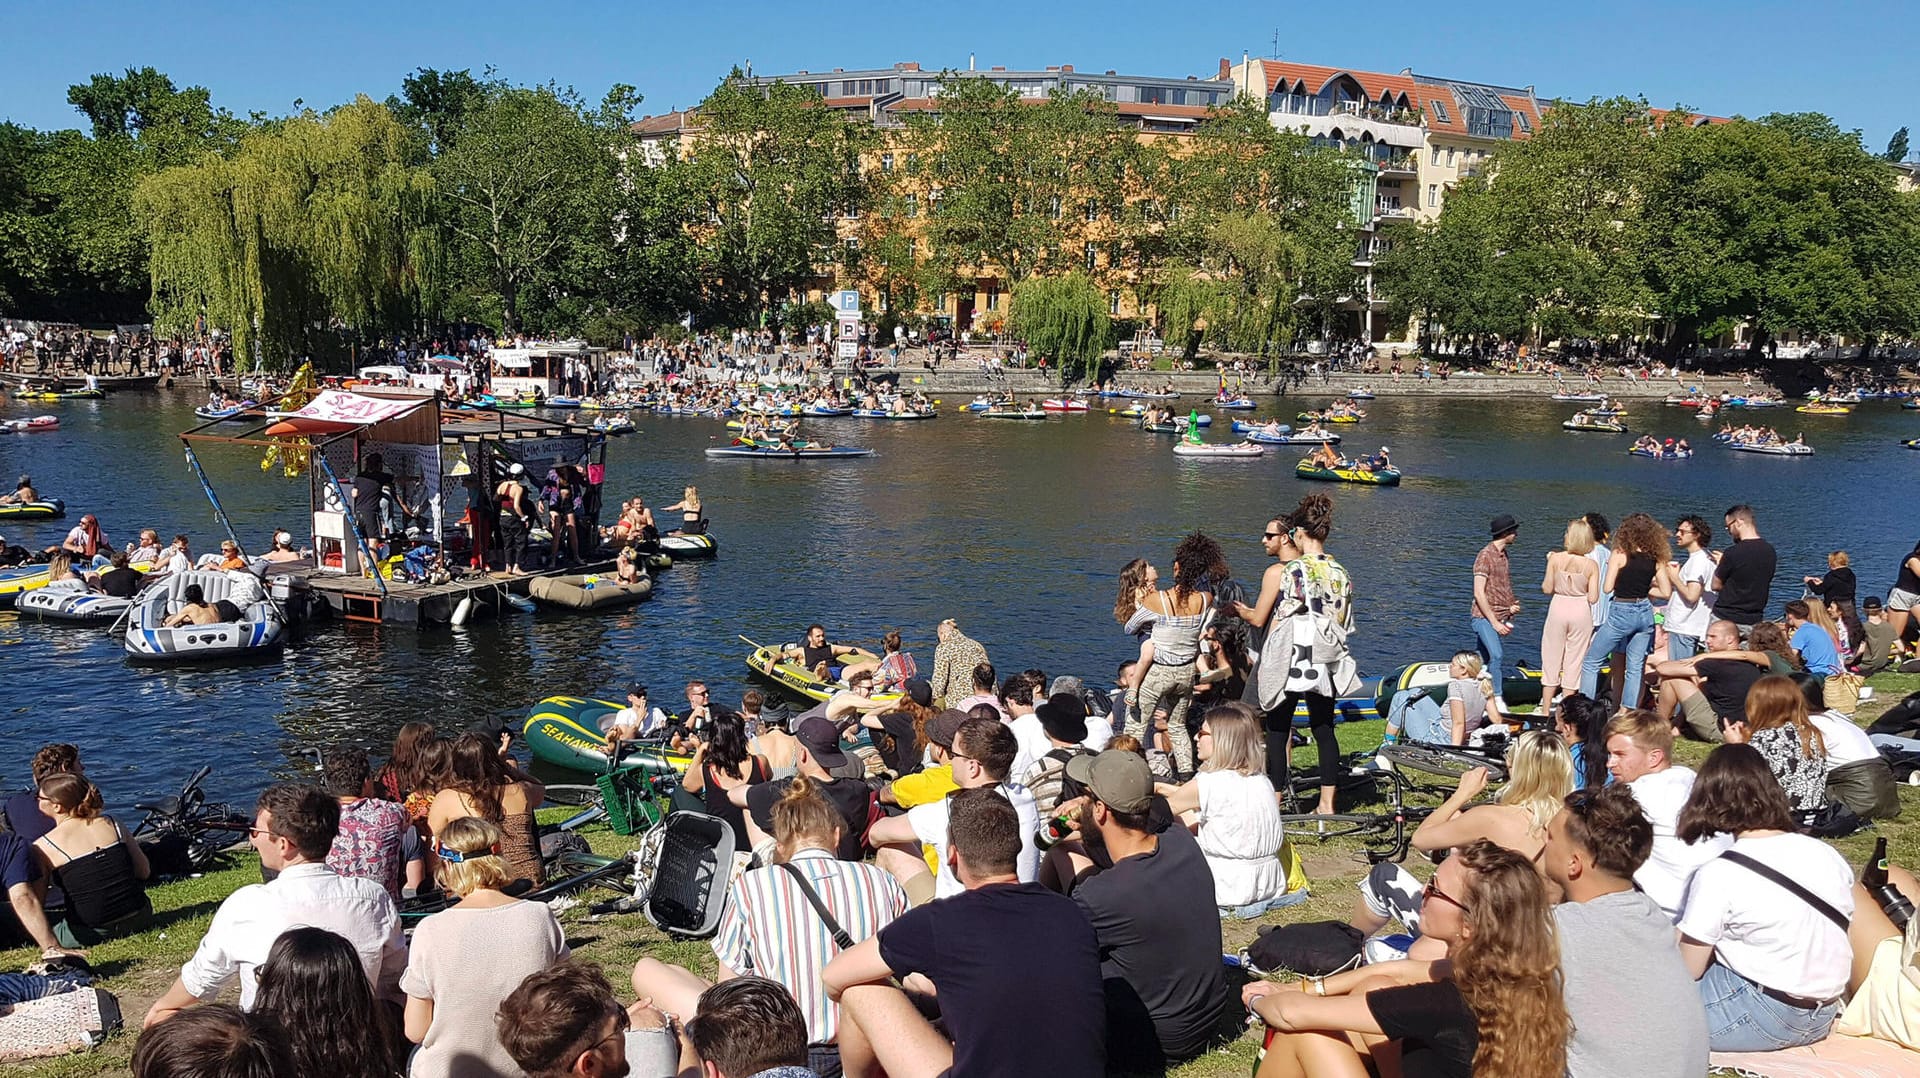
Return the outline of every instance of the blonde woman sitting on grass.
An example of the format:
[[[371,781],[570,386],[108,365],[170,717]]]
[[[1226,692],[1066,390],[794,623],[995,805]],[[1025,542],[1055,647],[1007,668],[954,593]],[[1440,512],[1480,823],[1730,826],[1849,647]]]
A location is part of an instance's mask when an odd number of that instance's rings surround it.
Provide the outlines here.
[[[1156,792],[1166,797],[1170,809],[1189,823],[1214,877],[1216,904],[1223,914],[1246,919],[1307,899],[1306,889],[1287,892],[1287,870],[1278,855],[1285,838],[1277,794],[1266,773],[1266,747],[1261,721],[1249,705],[1235,701],[1207,710],[1195,742],[1201,767],[1193,779],[1182,785],[1156,783]]]
[[[409,1067],[410,1078],[441,1078],[453,1075],[509,1075],[521,1073],[496,1037],[495,1013],[523,979],[569,957],[569,947],[549,905],[507,896],[502,889],[515,878],[500,855],[503,834],[498,826],[471,815],[449,821],[438,836],[436,881],[458,903],[425,919],[415,930],[400,988],[407,995],[403,1026],[409,1040],[422,1046]]]

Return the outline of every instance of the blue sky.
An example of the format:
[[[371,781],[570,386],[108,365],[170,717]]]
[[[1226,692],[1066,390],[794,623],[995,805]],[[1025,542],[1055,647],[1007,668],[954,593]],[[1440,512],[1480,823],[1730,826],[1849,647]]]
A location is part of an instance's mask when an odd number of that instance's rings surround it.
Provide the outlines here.
[[[1037,67],[1067,63],[1083,69],[1210,77],[1221,58],[1273,54],[1299,62],[1385,71],[1415,71],[1537,88],[1546,97],[1642,94],[1654,105],[1686,104],[1701,112],[1756,116],[1775,111],[1823,111],[1878,152],[1896,127],[1920,121],[1920,108],[1904,104],[1916,35],[1912,5],[1876,1],[1702,3],[1402,3],[1253,5],[1111,2],[827,3],[577,3],[324,0],[313,4],[65,1],[12,7],[4,23],[9,46],[0,69],[0,118],[42,128],[79,125],[65,88],[96,73],[152,64],[183,85],[207,85],[216,103],[238,112],[287,113],[296,100],[324,108],[363,92],[382,99],[415,67],[495,69],[511,81],[568,83],[595,99],[614,81],[638,86],[651,114],[695,103],[737,62],[764,73],[882,66],[913,59],[927,68],[964,67],[973,53],[981,66]]]

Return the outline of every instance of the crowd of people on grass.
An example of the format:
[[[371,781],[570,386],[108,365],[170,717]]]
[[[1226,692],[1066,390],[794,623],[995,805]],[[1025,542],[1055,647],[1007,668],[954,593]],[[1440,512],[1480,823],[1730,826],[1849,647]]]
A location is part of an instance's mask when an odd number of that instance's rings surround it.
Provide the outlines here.
[[[379,768],[355,747],[326,750],[318,782],[275,784],[258,797],[248,836],[266,878],[228,895],[177,977],[146,1013],[133,1067],[140,1078],[198,1075],[847,1075],[1162,1074],[1265,1023],[1260,1075],[1695,1076],[1713,1052],[1775,1051],[1818,1042],[1838,1029],[1920,1047],[1910,1028],[1886,1020],[1906,984],[1900,938],[1920,889],[1897,865],[1862,883],[1821,833],[1900,810],[1887,760],[1851,719],[1869,624],[1884,624],[1878,656],[1891,662],[1911,625],[1866,605],[1841,554],[1769,623],[1774,557],[1744,505],[1723,515],[1734,544],[1714,557],[1705,521],[1684,516],[1672,536],[1646,515],[1572,521],[1542,575],[1549,659],[1538,713],[1512,709],[1504,648],[1520,613],[1507,561],[1520,524],[1501,515],[1473,567],[1472,624],[1481,648],[1454,655],[1444,682],[1396,698],[1386,738],[1506,746],[1500,789],[1477,767],[1412,832],[1411,846],[1439,863],[1428,879],[1389,862],[1364,876],[1345,924],[1354,969],[1281,984],[1224,959],[1223,922],[1285,910],[1311,893],[1286,827],[1332,811],[1352,762],[1335,741],[1335,704],[1354,692],[1355,584],[1334,554],[1334,503],[1318,494],[1267,521],[1258,589],[1233,584],[1219,542],[1198,532],[1179,541],[1164,576],[1144,558],[1123,568],[1114,613],[1132,647],[1107,693],[1036,669],[1000,676],[983,644],[943,621],[928,678],[892,635],[876,656],[810,629],[795,658],[835,682],[829,698],[799,714],[754,690],[727,708],[697,679],[670,714],[635,684],[605,730],[610,752],[634,740],[692,753],[673,801],[725,821],[743,839],[707,963],[647,953],[613,978],[573,955],[553,906],[528,896],[548,878],[537,814],[547,790],[514,760],[514,731],[497,723],[457,733],[408,722]],[[53,959],[150,925],[147,856],[110,816],[73,745],[50,745],[34,757],[35,790],[6,801],[0,863],[18,928]],[[1718,741],[1696,772],[1674,760],[1677,739]],[[1315,758],[1297,779],[1289,766],[1297,713]],[[1903,574],[1886,604],[1904,614],[1920,595]]]

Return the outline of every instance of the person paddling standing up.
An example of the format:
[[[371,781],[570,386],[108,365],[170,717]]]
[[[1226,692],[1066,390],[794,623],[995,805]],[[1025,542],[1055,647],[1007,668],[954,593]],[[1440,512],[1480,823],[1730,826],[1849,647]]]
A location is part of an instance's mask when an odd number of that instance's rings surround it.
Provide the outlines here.
[[[1777,563],[1775,548],[1759,535],[1751,507],[1741,503],[1728,509],[1725,515],[1726,530],[1735,541],[1727,550],[1720,552],[1712,589],[1716,594],[1715,615],[1737,625],[1740,640],[1744,641],[1764,616]]]
[[[1495,707],[1503,713],[1508,708],[1501,694],[1504,676],[1503,641],[1513,630],[1513,620],[1521,610],[1511,585],[1509,549],[1517,539],[1518,525],[1514,517],[1503,513],[1490,522],[1491,539],[1476,557],[1473,568],[1472,626],[1495,689]]]

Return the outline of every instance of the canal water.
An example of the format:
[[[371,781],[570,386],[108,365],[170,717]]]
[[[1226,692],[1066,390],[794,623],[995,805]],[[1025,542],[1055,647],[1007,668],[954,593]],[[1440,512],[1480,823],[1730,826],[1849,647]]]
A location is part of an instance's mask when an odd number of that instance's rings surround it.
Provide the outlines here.
[[[740,635],[766,642],[792,640],[817,619],[839,640],[871,643],[898,627],[924,670],[931,671],[934,624],[954,616],[1005,671],[1035,667],[1101,682],[1132,649],[1110,617],[1118,568],[1139,555],[1166,569],[1179,536],[1199,528],[1221,540],[1236,576],[1257,587],[1263,522],[1308,493],[1329,493],[1337,504],[1331,551],[1348,566],[1358,589],[1356,652],[1367,673],[1469,647],[1470,566],[1494,515],[1512,512],[1523,524],[1512,562],[1524,610],[1508,659],[1534,659],[1545,601],[1536,588],[1544,557],[1574,513],[1700,513],[1719,531],[1723,509],[1747,501],[1781,556],[1775,610],[1835,547],[1850,550],[1865,593],[1883,593],[1920,530],[1913,502],[1920,456],[1898,442],[1920,435],[1920,414],[1877,402],[1845,418],[1754,412],[1789,435],[1802,429],[1819,454],[1807,460],[1728,453],[1687,410],[1637,402],[1627,423],[1635,430],[1693,439],[1699,454],[1688,462],[1659,462],[1626,456],[1631,436],[1562,433],[1559,424],[1576,407],[1539,399],[1418,398],[1369,402],[1366,422],[1341,429],[1352,451],[1388,446],[1407,479],[1396,489],[1310,483],[1292,475],[1303,448],[1273,447],[1259,460],[1176,459],[1170,442],[1103,413],[1030,423],[985,421],[951,411],[926,424],[816,419],[810,433],[875,449],[875,457],[833,463],[708,459],[702,451],[727,439],[718,420],[639,415],[639,435],[612,440],[605,496],[668,505],[688,482],[699,486],[722,551],[717,561],[684,563],[661,574],[651,602],[610,616],[517,615],[456,631],[323,623],[270,664],[222,670],[158,670],[127,665],[118,641],[97,630],[42,624],[0,612],[0,789],[22,786],[36,745],[70,739],[115,801],[167,790],[202,763],[215,765],[214,792],[233,799],[299,769],[303,747],[358,741],[380,757],[399,723],[418,718],[457,728],[493,715],[518,717],[544,695],[614,693],[629,680],[647,681],[657,702],[676,704],[686,678],[703,677],[729,702],[747,687]],[[118,546],[146,527],[190,534],[196,552],[215,548],[220,533],[175,435],[194,424],[191,394],[158,392],[52,405],[0,407],[0,419],[60,409],[58,432],[0,436],[0,477],[30,471],[40,490],[69,504],[67,521],[2,527],[9,543],[48,545],[90,510]],[[245,541],[259,549],[277,526],[301,533],[306,484],[261,471],[258,449],[210,446],[199,453]],[[1311,400],[1269,398],[1263,411],[1291,415]],[[1231,440],[1222,412],[1207,438]]]

